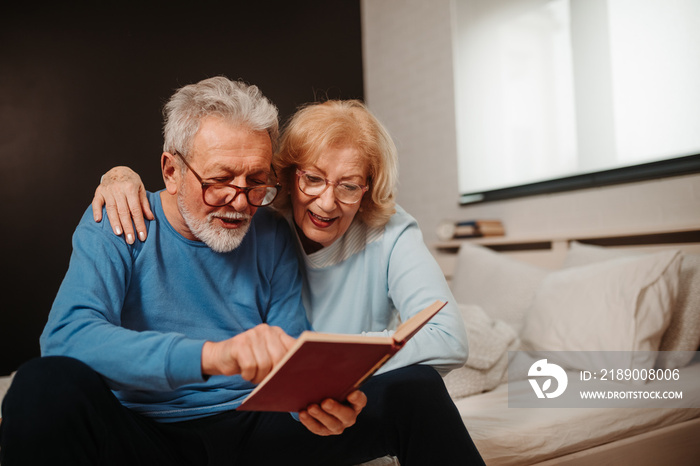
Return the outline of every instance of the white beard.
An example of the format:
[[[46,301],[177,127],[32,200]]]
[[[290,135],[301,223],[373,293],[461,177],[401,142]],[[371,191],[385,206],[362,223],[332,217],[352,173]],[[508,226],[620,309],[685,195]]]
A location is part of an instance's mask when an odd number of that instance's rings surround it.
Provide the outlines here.
[[[244,213],[236,212],[214,212],[207,215],[206,220],[197,219],[189,210],[184,203],[185,192],[181,190],[181,193],[178,197],[178,206],[181,214],[186,224],[194,236],[216,252],[223,253],[232,251],[240,245],[249,229],[252,216]],[[244,220],[239,228],[233,229],[222,228],[213,224],[217,218],[223,218],[235,220]]]

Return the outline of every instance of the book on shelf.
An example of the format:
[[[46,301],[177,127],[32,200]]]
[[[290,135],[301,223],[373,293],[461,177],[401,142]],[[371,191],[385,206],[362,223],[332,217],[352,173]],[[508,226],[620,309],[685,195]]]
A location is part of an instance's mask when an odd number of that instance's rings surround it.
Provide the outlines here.
[[[505,235],[505,228],[500,220],[495,220],[485,219],[483,220],[474,220],[454,222],[450,221],[442,222],[438,227],[437,233],[439,238],[443,241],[448,241],[452,239],[469,238],[475,238],[487,236],[501,236]]]
[[[323,333],[306,331],[302,333],[295,344],[267,376],[249,395],[237,409],[241,411],[265,411],[296,412],[306,409],[310,404],[319,403],[328,398],[343,401],[353,391],[357,389],[395,354],[436,314],[445,306],[446,302],[436,301],[400,325],[392,336],[385,337]]]

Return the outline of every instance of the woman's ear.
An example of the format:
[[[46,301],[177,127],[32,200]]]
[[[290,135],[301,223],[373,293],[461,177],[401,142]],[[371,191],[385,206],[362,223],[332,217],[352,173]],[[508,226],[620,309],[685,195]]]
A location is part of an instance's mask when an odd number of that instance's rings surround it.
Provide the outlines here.
[[[167,192],[172,195],[176,195],[180,184],[180,171],[178,165],[175,161],[175,156],[172,154],[164,151],[161,157],[161,168],[164,181]]]

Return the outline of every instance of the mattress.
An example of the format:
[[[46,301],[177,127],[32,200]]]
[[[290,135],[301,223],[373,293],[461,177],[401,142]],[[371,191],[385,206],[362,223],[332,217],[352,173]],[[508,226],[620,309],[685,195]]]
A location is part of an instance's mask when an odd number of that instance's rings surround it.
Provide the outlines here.
[[[527,379],[501,385],[492,391],[467,397],[456,401],[460,414],[483,458],[488,466],[527,465],[564,455],[700,417],[700,362],[680,369],[680,378],[683,382],[683,404],[693,408],[652,408],[630,407],[608,408],[508,408],[510,390],[513,397],[532,396],[532,389]],[[673,381],[653,381],[643,385],[643,390],[667,390],[678,391],[680,385]],[[591,389],[574,374],[569,379],[567,391],[573,389]],[[596,385],[604,389],[621,390],[621,384],[609,382],[607,386]],[[630,401],[626,403],[639,406],[640,401]]]

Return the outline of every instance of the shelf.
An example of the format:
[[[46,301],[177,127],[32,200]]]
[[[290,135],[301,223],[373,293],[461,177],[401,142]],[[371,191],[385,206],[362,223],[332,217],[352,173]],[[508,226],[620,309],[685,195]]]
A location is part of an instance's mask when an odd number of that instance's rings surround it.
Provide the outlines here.
[[[433,246],[438,250],[447,252],[451,250],[458,250],[462,244],[473,244],[482,245],[495,250],[506,251],[541,250],[553,249],[558,243],[567,244],[572,241],[603,246],[634,246],[650,244],[673,244],[700,243],[700,225],[687,225],[671,228],[667,227],[651,228],[641,230],[590,232],[571,234],[560,233],[547,237],[543,235],[501,236],[457,239],[453,240],[436,242]]]

